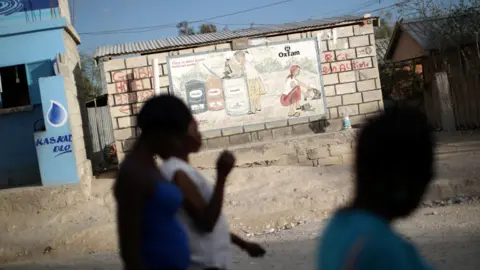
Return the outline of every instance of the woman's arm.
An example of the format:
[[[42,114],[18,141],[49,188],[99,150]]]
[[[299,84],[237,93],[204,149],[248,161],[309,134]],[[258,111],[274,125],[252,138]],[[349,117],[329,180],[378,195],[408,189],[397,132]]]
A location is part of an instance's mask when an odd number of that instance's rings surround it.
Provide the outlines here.
[[[184,198],[184,208],[189,215],[193,220],[199,229],[206,233],[212,232],[220,215],[223,203],[225,183],[226,177],[222,179],[217,179],[217,180],[212,197],[209,203],[207,204],[196,184],[182,171],[177,171],[174,176],[174,182],[182,191]]]
[[[184,198],[184,208],[200,229],[205,232],[212,232],[221,213],[223,203],[225,184],[228,175],[231,171],[235,162],[235,159],[231,153],[225,151],[220,156],[217,162],[217,180],[212,197],[209,202],[206,202],[196,184],[182,171],[177,171],[174,176],[174,183],[182,190]]]

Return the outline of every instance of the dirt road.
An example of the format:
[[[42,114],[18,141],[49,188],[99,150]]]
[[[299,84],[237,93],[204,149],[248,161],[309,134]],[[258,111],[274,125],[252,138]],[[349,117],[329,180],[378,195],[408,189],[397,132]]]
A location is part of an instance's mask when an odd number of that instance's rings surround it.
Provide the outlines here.
[[[410,220],[399,222],[398,229],[418,245],[424,255],[440,270],[471,270],[480,269],[480,225],[480,204],[464,204],[433,208],[423,208]],[[251,259],[235,249],[233,270],[247,269],[254,270],[277,269],[314,269],[315,251],[318,233],[326,222],[318,220],[303,224],[288,230],[282,230],[274,233],[249,237],[252,240],[264,243],[268,251],[268,255],[262,259]],[[95,254],[79,258],[63,258],[55,262],[49,261],[2,266],[0,268],[6,270],[44,270],[48,269],[57,270],[64,269],[68,270],[75,269],[120,269],[120,263],[116,253],[108,254]]]

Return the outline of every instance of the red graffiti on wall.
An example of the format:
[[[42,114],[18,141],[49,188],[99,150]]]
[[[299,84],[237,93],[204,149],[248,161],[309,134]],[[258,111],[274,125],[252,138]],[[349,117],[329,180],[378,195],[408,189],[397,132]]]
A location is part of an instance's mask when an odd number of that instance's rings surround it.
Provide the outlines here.
[[[323,54],[324,58],[324,62],[330,62],[335,61],[335,58],[333,53],[331,52],[326,52]]]
[[[371,67],[371,61],[361,60],[354,60],[353,62],[352,60],[353,68],[356,69],[362,69]]]
[[[121,105],[135,103],[140,103],[145,102],[149,99],[154,96],[154,91],[152,90],[146,90],[148,91],[143,91],[139,92],[131,93],[118,94],[114,96],[115,105]]]
[[[324,66],[322,68],[322,73],[324,74],[328,74],[338,72],[343,72],[352,70],[352,67],[350,63],[343,63],[338,65]]]
[[[152,67],[139,67],[141,68],[137,68],[133,69],[133,77],[136,79],[140,79],[149,78],[153,77],[153,71]]]

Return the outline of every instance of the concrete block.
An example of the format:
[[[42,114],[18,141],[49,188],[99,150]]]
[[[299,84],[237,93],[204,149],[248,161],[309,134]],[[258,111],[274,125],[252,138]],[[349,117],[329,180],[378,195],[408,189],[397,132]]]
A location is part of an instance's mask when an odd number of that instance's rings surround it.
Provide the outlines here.
[[[125,63],[125,59],[111,59],[113,60],[105,61],[103,63],[104,72],[108,72],[108,71],[125,69],[126,67]]]
[[[230,136],[230,145],[234,145],[245,144],[252,142],[251,134],[249,133],[242,133],[244,134],[239,134]]]
[[[136,141],[136,139],[128,139],[124,141],[123,142],[123,150],[124,152],[128,152],[132,150],[132,149],[135,145]]]
[[[307,149],[307,158],[310,160],[315,160],[321,158],[325,158],[330,156],[330,153],[327,147],[321,147],[319,148],[315,148]]]
[[[112,80],[110,72],[104,72],[103,75],[104,73],[103,78],[104,78],[106,83],[112,83]]]
[[[134,128],[126,128],[124,129],[114,130],[114,136],[116,141],[124,140],[134,138],[136,137],[136,132]]]
[[[374,33],[374,29],[372,25],[373,24],[366,24],[362,25],[355,25],[354,28],[354,34],[357,35],[366,35]]]
[[[296,33],[294,34],[288,34],[288,40],[298,40],[302,38],[302,37],[300,33]]]
[[[260,130],[264,130],[265,128],[265,124],[263,123],[259,123],[261,124],[257,124],[245,125],[243,128],[245,132],[251,132]]]
[[[374,67],[373,64],[372,59],[371,57],[368,57],[364,58],[352,60],[352,65],[353,69],[357,70],[362,69],[370,68]]]
[[[272,130],[268,129],[269,130],[262,130],[257,132],[257,137],[259,141],[269,140],[273,139],[273,135]],[[253,140],[253,137],[252,138]]]
[[[376,112],[379,110],[378,101],[374,101],[372,102],[364,103],[359,105],[360,113],[363,114],[371,113]]]
[[[196,53],[206,52],[215,51],[215,45],[208,45],[210,46],[206,46],[198,47],[193,49],[193,52]]]
[[[356,105],[350,105],[342,106],[338,107],[338,109],[340,116],[347,115],[351,116],[360,114],[359,113],[359,109],[358,105],[354,104]]]
[[[353,47],[352,49],[340,50],[335,51],[335,57],[337,61],[342,61],[351,59],[355,59],[357,57],[356,52],[356,51]]]
[[[356,92],[356,86],[355,82],[350,83],[338,84],[334,87],[336,88],[336,93],[337,95],[341,95],[345,94],[352,93]]]
[[[339,79],[340,83],[344,83],[357,81],[356,80],[356,72],[354,71],[349,71],[347,72],[342,72],[337,75],[339,75]]]
[[[115,141],[116,148],[118,152],[123,153],[124,153],[123,146],[123,141]]]
[[[125,58],[126,68],[131,68],[147,66],[148,65],[146,56],[139,56],[135,57]]]
[[[152,81],[148,78],[144,79],[132,80],[130,83],[130,89],[133,91],[137,91],[153,89],[151,82]]]
[[[317,160],[316,161],[316,166],[325,166],[338,165],[343,164],[343,161],[341,156],[337,156],[335,157],[331,157],[321,158]]]
[[[341,38],[346,37],[353,36],[354,34],[353,26],[346,26],[342,27],[338,27],[333,29],[334,32],[335,30],[337,34],[337,38]]]
[[[167,62],[166,59],[168,55],[169,54],[165,52],[163,53],[152,54],[145,56],[147,57],[148,65],[152,65],[153,63],[153,59],[157,59],[159,60],[159,64],[162,64]]]
[[[129,105],[124,105],[122,106],[111,106],[110,109],[110,114],[112,118],[127,116],[132,114],[131,106]]]
[[[334,52],[330,51],[325,51],[320,53],[320,59],[322,64],[336,61],[335,54]],[[324,67],[324,65],[321,66]]]
[[[331,156],[341,156],[345,154],[349,154],[352,153],[353,150],[350,143],[346,144],[332,145],[329,145],[329,151]]]
[[[324,95],[327,97],[336,95],[335,90],[335,86],[333,85],[329,85],[331,86],[325,86],[324,89]]]
[[[357,104],[362,103],[362,94],[360,93],[354,93],[352,94],[343,95],[342,98],[342,104],[344,105]]]
[[[135,79],[153,78],[153,70],[152,66],[145,66],[144,67],[140,67],[134,68],[132,71],[134,80]]]
[[[341,96],[334,96],[330,97],[326,97],[326,103],[328,107],[334,107],[342,105],[342,100]]]
[[[228,137],[220,137],[216,138],[208,139],[207,142],[208,148],[213,148],[211,149],[218,148],[225,148],[229,146],[230,142]]]
[[[124,82],[133,79],[133,70],[131,69],[125,69],[123,70],[116,70],[111,72],[112,81],[115,82]]]
[[[169,73],[169,69],[167,64],[162,64],[161,67],[161,69],[159,69],[159,73],[160,71],[162,75],[166,75],[166,77]]]
[[[276,139],[288,137],[292,135],[293,134],[293,130],[291,126],[286,126],[288,127],[284,127],[272,129],[273,138]]]
[[[328,46],[327,41],[323,40],[325,41],[318,42],[319,47],[319,51],[321,52],[326,51],[328,50]]]
[[[376,78],[375,81],[376,89],[382,89],[382,85],[380,79],[381,78]]]
[[[329,108],[329,115],[330,119],[334,119],[339,117],[338,110],[338,108],[336,107],[332,108]]]
[[[357,47],[366,46],[370,45],[370,43],[368,35],[360,35],[362,36],[358,36],[350,37],[348,38],[350,47],[352,48]]]
[[[295,118],[289,118],[288,121],[288,125],[295,125],[304,123],[308,123],[309,122],[309,118],[307,117],[299,117]]]
[[[267,129],[277,128],[279,127],[283,127],[288,125],[288,121],[286,120],[280,120],[276,121],[266,122],[265,125]]]
[[[331,67],[331,72],[343,72],[352,70],[351,60],[344,60],[346,61],[342,61],[330,63]]]
[[[215,46],[217,51],[218,50],[231,49],[231,43],[223,43],[221,44],[216,44]]]
[[[342,119],[329,119],[328,122],[328,127],[326,127],[326,132],[332,132],[339,131],[343,128]],[[340,114],[340,111],[339,112]]]
[[[366,115],[360,114],[362,115],[359,115],[351,116],[350,119],[352,125],[357,125],[365,123],[366,119]]]
[[[368,69],[357,70],[358,79],[361,80],[375,79],[379,77],[379,73],[378,68],[372,68]]]
[[[226,128],[222,129],[222,134],[223,136],[227,136],[237,134],[243,133],[243,126],[237,126],[239,127],[234,127]]]
[[[178,53],[180,55],[184,55],[193,54],[193,49],[181,49],[183,50],[179,50]]]
[[[121,117],[117,118],[118,126],[121,129],[130,127],[134,127],[137,126],[137,117],[135,116],[127,116],[125,117]]]
[[[372,91],[366,91],[362,93],[363,98],[363,102],[367,102],[372,101],[381,100],[383,99],[383,95],[381,90],[374,90]]]
[[[312,124],[313,126],[313,123],[303,123],[305,124],[301,124],[293,125],[292,128],[293,134],[297,135],[304,134],[308,134],[313,133],[313,131],[311,127]]]
[[[342,160],[343,164],[345,164],[350,165],[355,163],[355,154],[353,153],[349,153],[351,154],[346,154],[342,155]]]
[[[368,80],[360,81],[356,82],[357,88],[357,89],[359,92],[363,91],[367,91],[376,89],[379,87],[377,87],[374,79],[370,79],[372,80]]]
[[[330,74],[324,75],[322,77],[323,81],[323,85],[326,86],[336,84],[339,82],[338,74],[336,73],[332,73],[334,74]]]
[[[336,41],[331,39],[332,40],[328,40],[328,48],[330,51],[337,50],[344,50],[349,48],[349,42],[348,38],[337,38]],[[368,37],[367,38],[368,40]]]
[[[363,47],[360,47],[356,48],[357,57],[360,58],[364,57],[368,57],[376,55],[375,47],[373,46],[367,46]]]
[[[278,35],[280,36],[267,37],[267,40],[273,42],[286,41],[288,40],[288,36],[286,35]]]
[[[220,129],[215,129],[217,130],[213,130],[203,131],[201,133],[203,138],[207,139],[211,138],[220,137],[222,136],[222,130]]]
[[[159,82],[160,83],[160,87],[168,87],[170,82],[169,81],[169,77],[167,76],[161,76]]]

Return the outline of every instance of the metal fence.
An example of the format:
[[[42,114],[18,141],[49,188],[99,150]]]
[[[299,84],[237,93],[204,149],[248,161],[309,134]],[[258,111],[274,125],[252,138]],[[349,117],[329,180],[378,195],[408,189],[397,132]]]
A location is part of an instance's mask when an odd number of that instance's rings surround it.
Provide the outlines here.
[[[98,172],[103,170],[109,166],[105,160],[104,155],[104,151],[105,147],[115,143],[114,139],[113,130],[110,114],[108,106],[104,106],[100,107],[95,107],[87,108],[88,113],[89,125],[92,141],[92,153],[93,151],[92,163],[94,171]]]

